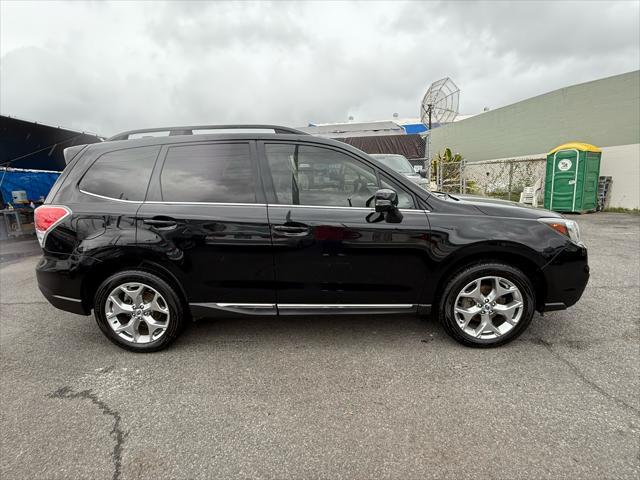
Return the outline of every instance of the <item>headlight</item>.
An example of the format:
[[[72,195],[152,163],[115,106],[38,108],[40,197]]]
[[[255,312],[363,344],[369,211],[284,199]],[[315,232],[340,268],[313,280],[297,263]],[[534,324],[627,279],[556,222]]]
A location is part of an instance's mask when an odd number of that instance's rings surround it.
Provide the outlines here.
[[[581,239],[580,230],[578,225],[575,221],[567,219],[561,218],[542,218],[538,220],[553,229],[557,232],[567,237],[574,242],[579,243]]]

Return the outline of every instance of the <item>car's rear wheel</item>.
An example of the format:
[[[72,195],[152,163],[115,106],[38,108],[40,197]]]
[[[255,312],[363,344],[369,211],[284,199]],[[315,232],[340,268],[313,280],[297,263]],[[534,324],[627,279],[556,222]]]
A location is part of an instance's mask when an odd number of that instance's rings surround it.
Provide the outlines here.
[[[181,303],[175,291],[166,281],[151,273],[142,271],[125,271],[108,277],[98,289],[95,298],[94,308],[96,320],[103,333],[114,343],[124,348],[138,352],[152,352],[166,347],[176,338],[182,329],[184,322]]]
[[[439,307],[439,317],[448,334],[462,344],[475,347],[492,347],[502,345],[514,339],[524,331],[532,320],[535,309],[535,296],[533,286],[525,274],[517,268],[502,263],[481,263],[466,268],[454,275],[445,287]]]

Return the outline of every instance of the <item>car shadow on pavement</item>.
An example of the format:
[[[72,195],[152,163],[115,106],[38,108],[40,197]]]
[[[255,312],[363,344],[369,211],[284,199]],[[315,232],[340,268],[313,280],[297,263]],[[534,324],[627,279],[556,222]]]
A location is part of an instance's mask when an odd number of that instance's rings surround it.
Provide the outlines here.
[[[371,316],[346,315],[342,316],[319,315],[317,316],[293,316],[281,317],[261,316],[237,318],[226,317],[222,318],[202,318],[192,323],[176,344],[178,348],[188,344],[262,342],[269,341],[303,343],[324,343],[328,341],[343,343],[364,343],[389,342],[389,340],[414,338],[428,341],[445,334],[434,319],[407,315]]]

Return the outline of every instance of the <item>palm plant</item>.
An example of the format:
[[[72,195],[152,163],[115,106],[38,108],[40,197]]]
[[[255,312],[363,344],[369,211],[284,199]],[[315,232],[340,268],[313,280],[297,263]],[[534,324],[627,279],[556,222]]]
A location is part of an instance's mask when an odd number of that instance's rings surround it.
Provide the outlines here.
[[[432,161],[432,167],[431,171],[435,172],[436,178],[434,179],[439,188],[443,189],[460,188],[461,175],[463,156],[458,153],[453,153],[451,149],[447,147],[442,153],[438,153]]]

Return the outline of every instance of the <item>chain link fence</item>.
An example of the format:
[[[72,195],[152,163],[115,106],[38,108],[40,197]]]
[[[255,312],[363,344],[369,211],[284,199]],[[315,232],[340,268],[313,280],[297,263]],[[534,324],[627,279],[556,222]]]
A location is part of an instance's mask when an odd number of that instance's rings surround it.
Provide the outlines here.
[[[533,189],[534,194],[543,190],[546,165],[546,158],[533,158],[531,159],[514,159],[472,162],[465,161],[457,162],[433,162],[430,178],[435,182],[438,190],[451,193],[464,193],[518,201],[523,190],[528,187]]]
[[[453,193],[464,193],[464,161],[460,162],[441,162],[437,161],[434,161],[431,169],[434,174],[433,182],[434,180],[438,191]]]
[[[546,158],[536,159],[518,159],[484,162],[464,163],[463,171],[464,183],[462,192],[518,201],[523,190],[527,187],[532,187],[535,193],[543,190],[546,167]]]

